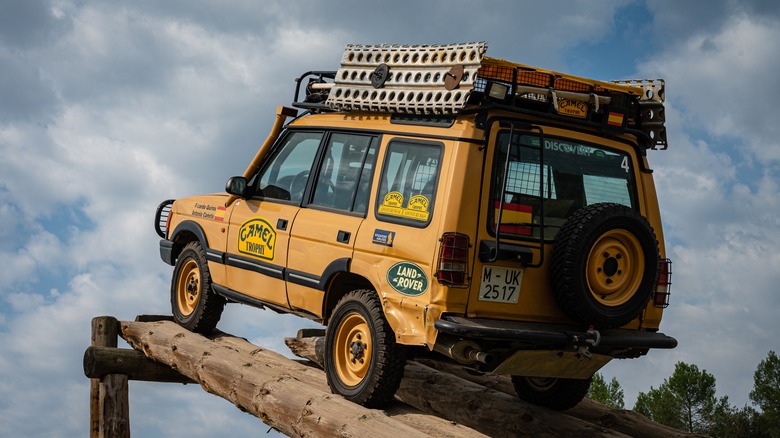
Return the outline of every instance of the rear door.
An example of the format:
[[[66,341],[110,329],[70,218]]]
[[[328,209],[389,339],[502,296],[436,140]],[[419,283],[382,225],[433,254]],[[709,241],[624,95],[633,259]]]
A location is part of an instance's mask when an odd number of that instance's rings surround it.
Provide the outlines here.
[[[552,188],[552,180],[543,174],[549,168],[541,164],[538,145],[539,133],[522,129],[510,122],[494,122],[491,126],[481,198],[483,203],[477,235],[478,250],[476,255],[467,312],[471,316],[495,318],[546,321],[558,316],[557,306],[549,293],[546,266],[543,262],[541,249],[544,245],[540,235],[543,225],[540,220],[541,208],[540,193],[547,195]],[[501,240],[497,243],[496,223],[501,223],[499,228]],[[546,234],[554,233],[545,224]]]
[[[578,209],[598,202],[612,202],[632,206],[636,204],[635,184],[629,154],[616,144],[607,145],[603,139],[560,129],[545,127],[543,132],[516,124],[495,122],[491,127],[478,234],[479,254],[475,260],[474,279],[469,297],[468,314],[486,317],[544,322],[567,322],[554,299],[550,284],[550,255],[555,237],[570,215]],[[501,240],[496,244],[497,228]]]
[[[307,201],[298,213],[291,231],[286,276],[289,303],[293,309],[301,310],[322,317],[322,304],[325,289],[335,273],[349,271],[356,237],[367,211],[378,144],[378,136],[351,133],[332,132],[328,137],[318,161],[318,166],[307,192]]]

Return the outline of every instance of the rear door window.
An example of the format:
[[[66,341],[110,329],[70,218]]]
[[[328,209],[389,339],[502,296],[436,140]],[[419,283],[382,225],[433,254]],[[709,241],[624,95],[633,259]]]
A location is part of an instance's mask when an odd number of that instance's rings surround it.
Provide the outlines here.
[[[442,145],[438,143],[426,143],[407,140],[392,140],[388,146],[385,158],[378,193],[376,215],[382,221],[402,223],[418,227],[425,227],[430,221],[434,209],[436,188],[438,183],[441,164]]]
[[[544,208],[544,239],[552,239],[569,216],[575,211],[588,205],[604,202],[620,203],[633,208],[635,185],[630,156],[624,152],[570,139],[546,137],[543,163],[540,152],[540,140],[537,134],[516,133],[510,148],[508,132],[499,134],[493,169],[492,207],[490,211],[491,234],[495,234],[498,211],[502,206],[500,229],[502,236],[530,237],[539,238],[541,225],[540,214]],[[505,168],[506,172],[506,190],[502,193]]]

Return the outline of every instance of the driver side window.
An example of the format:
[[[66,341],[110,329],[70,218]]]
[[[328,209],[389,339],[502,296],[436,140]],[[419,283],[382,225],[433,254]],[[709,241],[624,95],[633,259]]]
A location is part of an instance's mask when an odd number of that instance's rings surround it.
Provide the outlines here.
[[[259,181],[256,187],[256,196],[268,199],[275,199],[297,203],[301,202],[309,177],[310,170],[323,135],[319,132],[293,132],[285,139],[283,144],[273,152],[273,156],[264,166],[256,177]]]

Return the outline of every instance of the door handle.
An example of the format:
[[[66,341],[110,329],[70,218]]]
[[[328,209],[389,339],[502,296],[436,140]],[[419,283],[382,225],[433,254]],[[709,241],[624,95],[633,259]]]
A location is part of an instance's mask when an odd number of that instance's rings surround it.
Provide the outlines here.
[[[282,230],[282,231],[286,230],[288,224],[288,220],[279,218],[276,225],[277,230]]]
[[[336,240],[341,243],[349,243],[351,235],[351,233],[346,231],[340,230],[338,232],[337,238]]]

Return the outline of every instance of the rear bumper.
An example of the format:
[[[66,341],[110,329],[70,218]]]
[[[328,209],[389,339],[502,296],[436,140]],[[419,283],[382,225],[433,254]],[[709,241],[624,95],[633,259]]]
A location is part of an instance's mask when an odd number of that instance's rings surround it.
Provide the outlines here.
[[[599,340],[594,343],[593,335],[575,326],[530,323],[450,316],[446,316],[434,323],[434,327],[440,332],[466,339],[521,342],[538,346],[542,348],[565,348],[578,345],[590,344],[594,349],[605,350],[636,349],[648,349],[652,348],[671,349],[677,347],[677,340],[662,333],[619,329],[604,330],[599,332]]]

